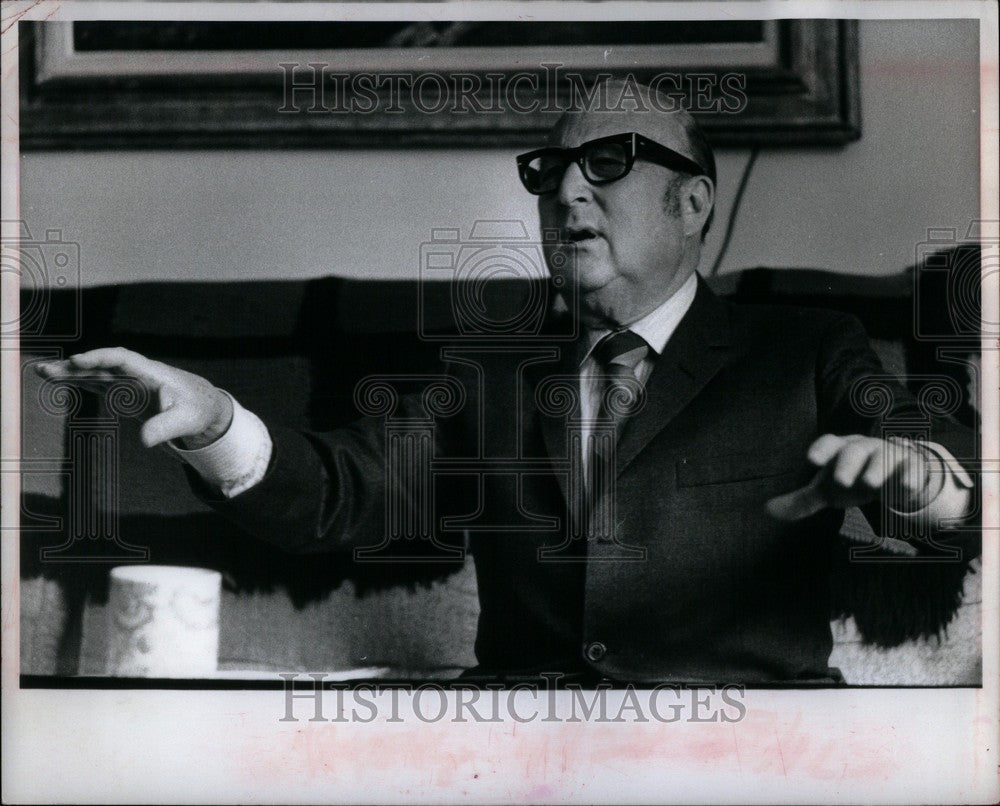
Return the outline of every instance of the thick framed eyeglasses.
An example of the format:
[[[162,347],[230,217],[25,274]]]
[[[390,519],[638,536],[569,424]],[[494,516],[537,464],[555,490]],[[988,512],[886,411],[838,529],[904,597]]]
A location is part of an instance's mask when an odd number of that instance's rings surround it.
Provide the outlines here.
[[[551,192],[558,188],[569,165],[575,162],[588,182],[598,185],[614,182],[626,176],[631,170],[637,157],[672,169],[696,175],[707,175],[707,171],[694,161],[684,155],[634,132],[613,135],[592,140],[573,148],[548,147],[532,151],[517,157],[519,174],[524,187],[532,194],[539,195]]]

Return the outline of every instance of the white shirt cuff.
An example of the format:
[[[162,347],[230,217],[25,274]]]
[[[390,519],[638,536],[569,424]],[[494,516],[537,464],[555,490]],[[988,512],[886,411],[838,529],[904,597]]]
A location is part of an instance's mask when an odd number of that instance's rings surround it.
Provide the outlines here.
[[[936,443],[919,440],[914,440],[915,445],[939,457],[943,466],[943,473],[940,488],[935,496],[923,507],[914,511],[902,511],[889,507],[892,512],[908,520],[924,520],[936,525],[946,521],[958,521],[969,513],[973,482],[968,473],[946,448]]]
[[[181,449],[171,442],[169,446],[173,453],[191,466],[207,483],[220,489],[225,497],[232,498],[252,487],[262,479],[266,473],[273,449],[271,437],[264,423],[255,415],[241,406],[227,391],[233,406],[233,416],[229,427],[225,433],[215,441],[206,446],[191,450]]]

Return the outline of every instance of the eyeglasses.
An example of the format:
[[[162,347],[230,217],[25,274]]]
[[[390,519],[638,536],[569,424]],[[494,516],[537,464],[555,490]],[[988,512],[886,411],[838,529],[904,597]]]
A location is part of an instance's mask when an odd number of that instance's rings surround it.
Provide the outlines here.
[[[630,172],[637,157],[669,168],[698,176],[710,174],[696,162],[678,152],[646,138],[634,131],[591,140],[573,148],[543,148],[518,156],[517,161],[520,178],[527,191],[538,196],[558,189],[568,165],[575,162],[588,182],[598,186],[620,180]]]

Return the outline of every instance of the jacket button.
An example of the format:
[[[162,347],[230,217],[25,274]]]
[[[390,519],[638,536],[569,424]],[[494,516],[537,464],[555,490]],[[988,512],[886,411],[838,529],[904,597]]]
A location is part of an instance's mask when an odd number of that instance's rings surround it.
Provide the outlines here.
[[[607,648],[602,642],[592,642],[586,645],[584,654],[587,659],[593,662],[601,661],[607,652]]]

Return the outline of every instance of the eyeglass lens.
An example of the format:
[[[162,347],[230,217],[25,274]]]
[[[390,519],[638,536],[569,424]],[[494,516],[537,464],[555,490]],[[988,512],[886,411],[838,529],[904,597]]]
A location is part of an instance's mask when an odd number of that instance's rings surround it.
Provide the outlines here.
[[[628,160],[625,147],[618,143],[601,143],[588,147],[584,152],[582,166],[585,177],[590,181],[603,182],[621,178],[628,171]],[[563,175],[571,160],[556,154],[535,157],[527,166],[526,179],[530,182],[534,192],[549,192],[557,188],[561,182]]]

